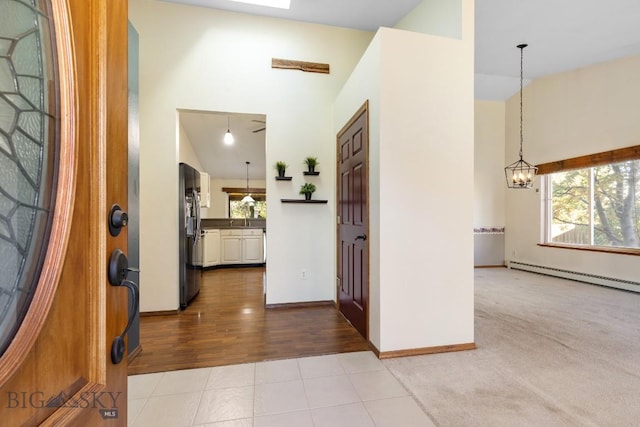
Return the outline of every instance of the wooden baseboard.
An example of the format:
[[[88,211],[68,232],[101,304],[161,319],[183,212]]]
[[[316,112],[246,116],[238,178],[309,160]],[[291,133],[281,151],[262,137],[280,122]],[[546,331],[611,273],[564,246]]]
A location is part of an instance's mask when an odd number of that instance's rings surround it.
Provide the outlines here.
[[[380,354],[381,354],[380,350],[370,341],[368,341],[369,346],[370,346],[372,351],[376,356],[376,357],[380,358]]]
[[[129,364],[138,356],[139,356],[142,351],[142,349],[141,345],[138,345],[135,349],[128,354],[128,358],[127,359]]]
[[[147,317],[160,316],[171,315],[175,315],[179,313],[179,310],[175,309],[177,310],[156,311],[144,312],[140,312],[140,317]]]
[[[293,308],[305,308],[323,306],[335,306],[335,302],[330,300],[328,301],[321,301],[305,302],[293,303],[271,304],[265,304],[265,308],[269,309],[273,309],[286,308],[286,309]]]
[[[506,264],[501,264],[503,265],[489,265],[475,266],[473,267],[479,269],[484,268],[506,268]]]
[[[440,346],[391,351],[385,352],[378,352],[377,355],[379,359],[384,359],[402,357],[414,356],[447,352],[464,351],[477,349],[476,343],[465,343],[463,344],[459,344]]]

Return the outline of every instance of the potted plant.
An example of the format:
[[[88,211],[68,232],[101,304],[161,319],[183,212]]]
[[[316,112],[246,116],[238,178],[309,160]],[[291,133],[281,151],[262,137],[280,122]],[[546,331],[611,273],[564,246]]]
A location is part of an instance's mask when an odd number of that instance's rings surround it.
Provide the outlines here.
[[[308,168],[308,172],[310,173],[314,173],[315,172],[315,168],[319,163],[316,157],[307,157],[304,162],[304,164],[306,164]]]
[[[316,191],[316,186],[312,183],[306,183],[301,186],[299,194],[304,194],[305,198],[305,200],[311,200],[312,193]]]
[[[286,168],[289,166],[284,162],[282,161],[277,161],[275,165],[275,169],[276,169],[278,173],[278,177],[283,178],[285,175]]]

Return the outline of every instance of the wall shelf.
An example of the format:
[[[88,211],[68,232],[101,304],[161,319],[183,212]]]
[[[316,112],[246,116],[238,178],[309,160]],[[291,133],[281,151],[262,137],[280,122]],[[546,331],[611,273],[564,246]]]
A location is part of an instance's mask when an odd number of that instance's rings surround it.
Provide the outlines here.
[[[321,204],[325,204],[329,201],[325,200],[311,199],[312,200],[300,199],[281,199],[282,204],[283,203],[300,203]]]
[[[291,181],[292,179],[292,177],[283,176],[285,177],[283,177],[277,176],[275,177],[276,181]]]
[[[302,175],[309,176],[317,176],[321,173],[317,171],[313,172],[306,171],[302,173],[304,174]]]

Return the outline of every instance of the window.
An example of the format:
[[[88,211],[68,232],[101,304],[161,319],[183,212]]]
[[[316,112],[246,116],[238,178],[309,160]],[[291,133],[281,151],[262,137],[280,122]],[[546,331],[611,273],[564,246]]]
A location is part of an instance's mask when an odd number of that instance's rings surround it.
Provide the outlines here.
[[[262,219],[266,218],[266,199],[257,195],[252,195],[252,198],[254,198],[255,202],[251,204],[241,202],[244,195],[229,195],[229,218],[258,218]]]
[[[266,219],[266,192],[265,188],[222,187],[224,188],[220,189],[228,195],[229,211],[229,218],[238,218],[242,219],[247,218],[253,218]],[[252,204],[247,204],[240,202],[248,193],[256,201]]]
[[[605,164],[598,160],[586,163],[599,163],[592,166],[550,173],[546,176],[547,194],[547,218],[546,243],[551,243],[586,246],[629,248],[640,248],[640,160],[634,159]],[[598,159],[597,154],[586,158]]]

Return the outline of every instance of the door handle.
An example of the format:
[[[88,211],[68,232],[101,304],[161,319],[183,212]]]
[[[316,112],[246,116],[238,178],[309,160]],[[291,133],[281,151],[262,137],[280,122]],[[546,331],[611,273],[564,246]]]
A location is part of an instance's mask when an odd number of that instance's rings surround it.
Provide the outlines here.
[[[139,289],[136,283],[127,279],[128,271],[140,271],[134,268],[129,268],[127,257],[120,249],[115,249],[112,253],[109,261],[108,276],[109,281],[112,286],[123,286],[128,289],[130,297],[128,315],[128,321],[126,326],[122,333],[113,340],[111,351],[111,359],[113,364],[118,364],[122,361],[125,351],[125,347],[124,338],[132,325],[134,319],[139,310]]]
[[[357,241],[357,240],[361,240],[366,241],[367,239],[367,235],[365,234],[363,234],[358,236],[354,239]]]

